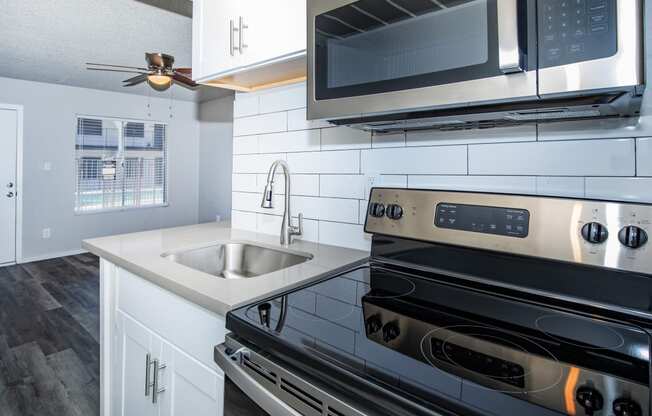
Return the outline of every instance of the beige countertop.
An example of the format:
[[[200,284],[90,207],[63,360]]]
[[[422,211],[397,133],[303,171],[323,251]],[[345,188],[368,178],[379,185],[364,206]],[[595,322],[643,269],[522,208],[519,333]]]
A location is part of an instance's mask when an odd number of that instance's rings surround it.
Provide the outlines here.
[[[223,316],[230,310],[317,280],[332,272],[363,261],[369,256],[369,252],[296,240],[289,248],[292,251],[308,253],[314,256],[311,260],[279,271],[247,279],[225,279],[192,269],[164,258],[163,254],[187,249],[198,248],[229,241],[248,242],[274,248],[281,248],[278,235],[261,234],[230,228],[229,222],[221,222],[135,233],[86,240],[82,243],[84,248],[118,266],[150,281],[192,302]]]

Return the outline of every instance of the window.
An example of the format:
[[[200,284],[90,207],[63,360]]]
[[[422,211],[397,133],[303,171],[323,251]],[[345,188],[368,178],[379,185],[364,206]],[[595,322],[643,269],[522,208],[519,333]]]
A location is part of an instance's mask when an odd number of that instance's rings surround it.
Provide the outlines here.
[[[76,150],[76,168],[77,176],[75,198],[75,211],[81,213],[167,205],[167,125],[160,123],[142,122],[95,118],[79,117],[77,121]]]

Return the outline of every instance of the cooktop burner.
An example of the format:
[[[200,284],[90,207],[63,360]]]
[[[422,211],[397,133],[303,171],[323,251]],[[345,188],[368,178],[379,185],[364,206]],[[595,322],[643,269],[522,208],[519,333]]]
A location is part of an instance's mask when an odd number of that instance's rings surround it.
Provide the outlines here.
[[[557,314],[538,317],[535,323],[536,327],[550,338],[590,350],[613,350],[622,347],[625,343],[623,336],[613,328],[582,317],[564,316]],[[583,343],[578,340],[592,340],[592,344]]]
[[[493,327],[476,325],[455,325],[435,329],[425,334],[420,343],[421,352],[425,361],[438,368],[448,368],[452,366],[464,372],[470,372],[481,377],[480,382],[490,379],[491,383],[484,383],[483,387],[506,393],[531,394],[555,388],[562,380],[564,375],[562,367],[556,357],[546,348],[531,339]],[[526,381],[538,376],[533,374],[534,369],[526,362],[535,356],[542,363],[546,362],[551,368],[546,384],[539,384],[535,387]]]

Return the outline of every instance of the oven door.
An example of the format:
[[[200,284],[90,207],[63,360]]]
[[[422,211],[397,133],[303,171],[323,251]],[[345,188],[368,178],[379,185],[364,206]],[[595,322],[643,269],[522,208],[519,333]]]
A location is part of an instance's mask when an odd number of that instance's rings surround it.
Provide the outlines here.
[[[536,6],[533,0],[308,0],[308,119],[347,118],[381,113],[452,107],[536,98]]]
[[[539,35],[539,93],[542,98],[575,94],[579,91],[595,91],[624,90],[628,87],[636,87],[644,84],[643,17],[643,0],[538,0]]]

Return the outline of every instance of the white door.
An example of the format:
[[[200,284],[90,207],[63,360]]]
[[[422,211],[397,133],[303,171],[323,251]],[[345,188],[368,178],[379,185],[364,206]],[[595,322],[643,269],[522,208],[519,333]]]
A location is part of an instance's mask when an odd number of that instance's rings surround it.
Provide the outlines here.
[[[16,258],[16,170],[17,145],[18,123],[18,114],[16,110],[6,109],[0,108],[0,264],[14,262]]]
[[[146,328],[123,313],[118,311],[116,315],[118,330],[118,352],[117,363],[118,367],[114,373],[117,378],[116,385],[119,405],[114,407],[114,416],[154,416],[158,414],[158,406],[152,403],[152,386],[146,386],[146,380],[153,381],[153,367],[152,363],[160,354],[160,341]]]
[[[213,369],[207,367],[170,344],[164,341],[163,346],[162,361],[167,365],[160,375],[163,385],[164,391],[160,393],[160,401],[161,407],[160,416],[222,416],[224,404],[224,378]]]

